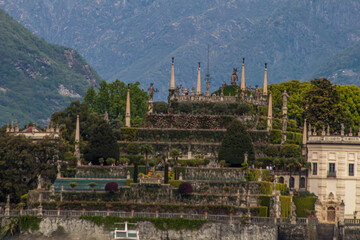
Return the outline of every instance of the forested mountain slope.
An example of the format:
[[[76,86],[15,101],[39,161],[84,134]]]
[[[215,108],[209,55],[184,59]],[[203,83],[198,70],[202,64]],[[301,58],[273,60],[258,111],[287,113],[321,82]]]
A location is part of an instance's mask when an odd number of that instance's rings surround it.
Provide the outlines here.
[[[75,50],[49,43],[33,34],[0,9],[0,113],[0,125],[17,120],[21,125],[33,121],[42,124],[46,123],[54,111],[58,111],[66,107],[71,101],[81,99],[85,94],[88,88],[93,85],[98,85],[101,79],[98,75]]]

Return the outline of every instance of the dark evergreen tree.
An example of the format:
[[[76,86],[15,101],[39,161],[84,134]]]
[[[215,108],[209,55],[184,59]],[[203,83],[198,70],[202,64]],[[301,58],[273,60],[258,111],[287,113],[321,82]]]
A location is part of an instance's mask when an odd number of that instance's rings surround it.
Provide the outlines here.
[[[311,80],[311,87],[307,90],[305,94],[305,98],[307,101],[307,105],[305,111],[305,115],[308,121],[311,125],[316,127],[318,130],[325,126],[329,125],[331,130],[335,129],[337,132],[340,128],[340,124],[343,123],[347,125],[351,124],[344,117],[344,113],[342,108],[340,104],[340,96],[339,92],[336,87],[331,84],[331,82],[326,79],[322,78],[323,79],[317,79]]]
[[[168,164],[165,164],[164,171],[164,183],[167,184],[168,184],[169,180],[168,172],[169,170]]]
[[[247,153],[249,162],[253,162],[255,158],[254,148],[251,137],[241,122],[235,119],[228,127],[221,144],[219,151],[218,157],[219,161],[224,160],[232,167],[241,167],[241,165],[244,161],[244,154]]]
[[[115,158],[117,161],[118,159],[119,152],[117,143],[113,131],[109,125],[105,121],[101,121],[99,125],[95,126],[94,127],[90,137],[89,142],[84,152],[85,160],[90,161],[94,164],[99,164],[98,158],[102,158],[106,159],[109,158]]]

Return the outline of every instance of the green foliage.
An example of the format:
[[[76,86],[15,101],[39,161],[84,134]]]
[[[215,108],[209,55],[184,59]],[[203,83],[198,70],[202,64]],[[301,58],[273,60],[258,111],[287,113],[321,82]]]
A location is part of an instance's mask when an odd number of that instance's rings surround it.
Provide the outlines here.
[[[8,91],[5,93],[0,93],[0,110],[2,113],[0,117],[0,123],[4,124],[10,120],[17,119],[21,125],[30,122],[36,121],[44,123],[44,119],[48,119],[53,112],[62,109],[69,104],[75,98],[80,99],[91,85],[97,85],[102,80],[98,75],[86,62],[79,53],[69,48],[49,43],[32,33],[0,9],[0,40],[1,44],[0,49],[1,56],[0,61],[0,86]],[[61,85],[75,95],[80,94],[72,97],[60,95],[59,90]],[[71,61],[72,66],[68,67]]]
[[[0,134],[0,202],[6,202],[6,195],[10,194],[12,201],[16,202],[20,201],[20,197],[25,194],[31,189],[36,187],[37,178],[40,173],[47,182],[53,182],[56,177],[56,163],[58,159],[63,159],[66,148],[61,141],[56,141],[47,138],[36,143],[24,137],[14,137]]]
[[[135,154],[135,155],[139,153],[140,153],[140,145],[136,143],[129,143],[126,147],[126,152],[130,154]]]
[[[123,218],[112,216],[103,217],[99,216],[81,216],[80,219],[86,220],[95,223],[98,227],[103,225],[109,230],[116,228],[116,223],[123,222],[135,223],[144,221],[148,221],[154,224],[156,228],[163,231],[166,230],[174,230],[178,231],[186,229],[194,231],[200,229],[207,220],[182,219],[184,218],[148,218],[144,217],[142,218],[138,217],[130,218]]]
[[[272,194],[273,186],[274,185],[270,182],[266,182],[262,181],[261,184],[261,193],[264,194],[268,194],[268,195]]]
[[[270,157],[274,157],[279,156],[279,148],[275,146],[271,145],[267,145],[264,151],[265,154]]]
[[[61,173],[63,177],[75,177],[76,173],[77,173],[77,169],[75,168],[67,168],[62,170],[61,169]]]
[[[280,191],[281,195],[284,195],[286,192],[286,184],[280,183],[276,183],[276,190]]]
[[[176,188],[179,188],[180,184],[185,181],[177,180],[170,180],[168,181],[170,185]]]
[[[281,208],[281,215],[282,217],[287,218],[291,217],[291,197],[289,196],[280,196]]]
[[[42,219],[34,216],[25,215],[27,216],[23,216],[19,217],[19,223],[20,231],[26,231],[26,232],[30,230],[33,231],[39,230],[40,226],[39,225]]]
[[[130,186],[131,183],[134,183],[134,180],[132,179],[127,179],[126,182],[126,186]]]
[[[264,206],[260,206],[259,209],[259,217],[268,217],[268,207]]]
[[[218,157],[219,160],[225,160],[231,166],[236,166],[240,167],[244,160],[244,154],[247,153],[248,155],[248,160],[250,163],[254,161],[255,157],[254,151],[254,147],[252,143],[252,140],[249,134],[239,120],[234,120],[227,129],[226,133],[222,141],[221,146],[219,150]]]
[[[117,120],[124,123],[125,117],[126,104],[127,96],[127,84],[118,80],[113,81],[115,82],[107,83],[104,81],[101,82],[99,91],[94,95],[93,89],[89,89],[85,99],[89,105],[91,111],[98,113],[103,114],[108,111],[110,121]],[[148,98],[147,93],[143,90],[139,88],[140,82],[130,83],[130,90],[131,122],[132,126],[140,126],[145,118],[147,111],[147,102]]]
[[[168,113],[168,104],[166,102],[160,101],[162,102],[156,102],[152,103],[154,104],[154,113],[159,113],[157,114],[161,113],[165,114]]]
[[[296,207],[296,214],[298,218],[302,217],[306,217],[314,214],[315,204],[316,198],[314,197],[295,197],[294,195],[293,200],[293,201]]]
[[[249,181],[258,181],[259,175],[260,177],[260,173],[259,169],[250,169],[250,170],[245,176],[245,178]]]
[[[136,141],[136,138],[137,128],[131,127],[121,127],[120,130],[120,138],[121,136],[120,140],[124,141],[126,139],[128,141]]]
[[[86,160],[95,164],[99,164],[98,159],[101,158],[106,158],[104,159],[111,158],[118,159],[119,153],[119,149],[113,132],[110,126],[103,120],[101,123],[93,128],[88,144],[84,152],[84,156]]]
[[[259,205],[262,206],[267,207],[267,215],[265,216],[270,216],[271,198],[270,196],[266,196],[260,195],[258,198]],[[263,209],[262,211],[264,211]]]
[[[277,129],[273,129],[272,131],[271,129],[270,136],[270,140],[271,144],[280,144],[281,142],[282,135],[282,131]]]
[[[336,87],[331,84],[331,82],[326,79],[322,78],[323,79],[317,79],[311,80],[311,88],[308,89],[305,94],[305,98],[308,102],[305,114],[308,121],[310,123],[318,129],[320,129],[324,126],[330,125],[331,129],[339,130],[339,123],[346,123],[346,119],[344,115],[343,110],[340,104],[340,96],[339,92]]]
[[[72,182],[69,184],[72,189],[74,189],[78,184],[76,182]]]
[[[301,153],[301,147],[299,145],[291,144],[284,144],[286,145],[282,145],[280,149],[280,155],[287,158],[300,157]]]
[[[303,135],[300,133],[291,132],[287,132],[286,135],[287,136],[286,143],[291,144],[303,145],[302,144],[302,139]]]

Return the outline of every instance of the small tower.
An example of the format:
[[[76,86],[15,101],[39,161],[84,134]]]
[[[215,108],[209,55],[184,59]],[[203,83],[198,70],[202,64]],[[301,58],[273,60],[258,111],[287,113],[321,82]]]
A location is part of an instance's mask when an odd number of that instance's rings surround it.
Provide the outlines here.
[[[79,115],[77,115],[76,125],[75,140],[75,152],[74,154],[77,160],[77,166],[81,166],[81,162],[80,157],[81,156],[80,151],[80,126]]]
[[[130,109],[130,85],[128,84],[127,96],[126,109],[125,121],[126,120],[125,126],[127,127],[131,127],[131,123],[130,118],[131,120]]]
[[[245,62],[245,58],[243,58],[242,69],[241,84],[241,90],[244,91],[245,91],[246,87],[245,80],[245,68],[244,66]]]
[[[264,79],[263,92],[264,97],[266,94],[267,96],[267,63],[265,63]]]
[[[201,93],[201,73],[200,62],[198,62],[198,73],[197,86],[197,90],[196,95],[200,95]]]
[[[175,90],[175,85],[174,70],[174,57],[172,57],[172,61],[171,74],[171,79],[170,90]]]
[[[273,93],[269,92],[268,110],[267,121],[267,131],[273,130],[272,129],[272,94]]]

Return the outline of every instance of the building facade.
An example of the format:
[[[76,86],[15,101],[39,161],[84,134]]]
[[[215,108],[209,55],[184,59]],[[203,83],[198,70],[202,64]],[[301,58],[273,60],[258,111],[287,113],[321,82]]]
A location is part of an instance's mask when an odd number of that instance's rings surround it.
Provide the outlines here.
[[[306,145],[307,149],[307,157],[308,161],[311,165],[308,175],[308,190],[316,194],[318,197],[315,208],[316,213],[320,222],[335,222],[341,220],[341,218],[354,218],[360,210],[360,136],[346,136],[342,131],[342,135],[333,135],[325,134],[323,130],[322,136],[317,136],[316,133],[308,134]]]

